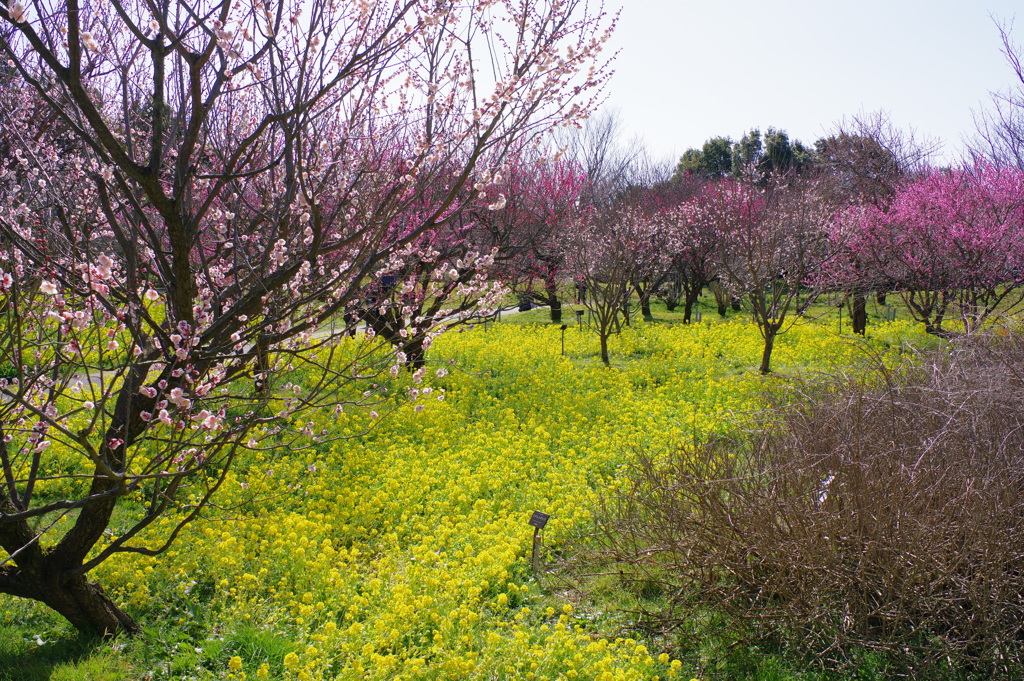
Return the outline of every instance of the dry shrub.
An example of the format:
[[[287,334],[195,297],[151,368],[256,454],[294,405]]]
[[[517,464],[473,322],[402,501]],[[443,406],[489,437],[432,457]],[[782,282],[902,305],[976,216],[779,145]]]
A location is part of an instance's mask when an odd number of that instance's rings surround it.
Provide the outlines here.
[[[666,456],[638,455],[630,487],[608,501],[603,518],[608,555],[646,592],[667,594],[643,615],[648,626],[678,637],[727,635],[747,648],[788,650],[841,670],[867,649],[907,676],[929,678],[944,674],[1020,677],[1024,667],[1024,339],[1004,337],[997,340],[964,339],[895,372],[876,366],[866,378],[835,377],[792,384],[769,397],[772,408],[756,431],[687,446]]]

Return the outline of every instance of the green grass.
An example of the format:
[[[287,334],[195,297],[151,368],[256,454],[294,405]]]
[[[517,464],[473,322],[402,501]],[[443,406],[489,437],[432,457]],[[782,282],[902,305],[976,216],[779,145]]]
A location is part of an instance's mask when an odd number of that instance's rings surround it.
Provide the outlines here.
[[[851,333],[850,309],[848,302],[841,309],[822,295],[806,310],[805,317],[822,324],[835,326],[838,334],[840,314],[842,318],[842,333]],[[898,295],[890,295],[885,306],[879,304],[873,295],[867,299],[868,325],[877,325],[887,321],[887,315],[893,314],[893,321],[914,321]],[[699,315],[701,321],[715,323],[734,319],[749,320],[751,315],[745,309],[738,312],[729,307],[724,318],[719,315],[713,296],[702,296],[694,307],[692,322],[696,322]],[[500,323],[522,324],[537,323],[551,323],[549,308],[534,308],[525,312],[517,312],[514,308],[502,313]],[[680,305],[670,313],[663,302],[654,299],[651,304],[654,321],[658,323],[683,323],[685,309]],[[585,325],[588,317],[584,305],[567,300],[563,303],[561,323],[576,329],[578,322],[576,311],[584,311],[583,320]],[[640,317],[639,309],[634,298],[630,321],[638,321]],[[796,307],[795,303],[789,312],[790,316],[794,315]]]
[[[0,637],[0,681],[127,681],[135,678],[132,661],[122,658],[116,648],[124,645],[104,641],[100,638],[80,635],[73,631],[61,617],[41,609],[33,609],[20,625],[5,626]]]

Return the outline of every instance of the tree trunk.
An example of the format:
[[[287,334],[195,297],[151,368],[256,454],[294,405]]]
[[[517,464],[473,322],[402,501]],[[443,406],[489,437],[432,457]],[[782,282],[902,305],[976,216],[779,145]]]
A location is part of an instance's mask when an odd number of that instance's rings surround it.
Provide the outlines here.
[[[350,337],[355,337],[357,332],[357,328],[361,317],[360,313],[353,311],[344,313],[343,317],[345,328],[343,335]]]
[[[133,635],[141,632],[141,628],[106,595],[102,587],[96,582],[89,582],[84,575],[79,575],[61,585],[55,580],[46,586],[46,597],[39,599],[64,617],[80,632],[98,634],[108,637],[121,632]]]
[[[685,293],[684,308],[684,313],[683,324],[690,324],[691,320],[692,310],[698,298],[697,291],[692,291],[687,289]],[[724,305],[719,305],[719,313],[723,316],[725,316],[725,309]]]
[[[742,310],[741,302],[739,297],[733,296],[731,302],[731,306],[734,311],[738,312]]]
[[[716,303],[718,313],[722,318],[726,317],[728,304],[730,297],[718,279],[710,282],[709,287]]]
[[[425,366],[425,359],[424,336],[418,334],[402,337],[402,330],[407,329],[404,317],[390,307],[383,316],[377,309],[371,307],[366,312],[363,317],[369,327],[373,329],[374,333],[388,344],[396,347],[405,354],[407,366],[412,372]]]
[[[928,331],[928,333],[943,337],[949,337],[942,328],[946,306],[944,303],[935,315],[933,319],[933,323]]]
[[[886,292],[882,290],[876,291],[876,300],[879,305],[885,305],[887,296]]]
[[[554,279],[545,280],[545,290],[548,300],[550,312],[550,321],[553,323],[562,323],[562,305],[558,296],[557,283]]]
[[[406,354],[406,358],[408,365],[409,371],[415,371],[425,366],[425,350],[423,346],[424,339],[423,336],[418,335],[408,339],[402,347],[402,349]]]
[[[79,561],[71,565],[54,561],[52,552],[43,551],[33,539],[33,532],[26,521],[8,523],[6,527],[0,527],[0,542],[9,553],[18,551],[14,564],[0,569],[0,592],[41,602],[63,616],[80,632],[108,636],[120,633],[136,634],[141,631],[140,627],[108,597],[98,583],[88,581],[85,575],[66,576],[82,563]]]
[[[770,323],[765,329],[765,340],[760,369],[761,375],[766,375],[771,372],[770,365],[770,360],[774,345],[775,330]]]
[[[562,323],[562,305],[560,300],[556,297],[551,299],[550,304],[550,321],[553,323]]]
[[[0,545],[14,561],[0,567],[0,592],[42,602],[63,616],[80,631],[110,636],[120,632],[137,633],[141,628],[106,596],[99,584],[87,580],[85,574],[78,574],[92,549],[108,527],[119,497],[118,482],[105,475],[98,462],[89,489],[90,503],[82,505],[73,525],[56,544],[43,550],[35,531],[25,519],[0,521]],[[105,432],[107,443],[123,438],[119,445],[105,446],[98,453],[106,467],[115,472],[124,472],[126,451],[144,426],[139,414],[138,388],[146,374],[147,364],[142,363],[131,366],[124,376],[124,382],[115,404],[111,420]],[[20,511],[14,496],[5,490],[6,496],[0,496],[0,511],[7,514]]]
[[[610,359],[608,349],[608,335],[601,332],[600,336],[601,358],[605,366],[610,366]]]
[[[402,345],[404,340],[401,336],[402,321],[394,310],[389,307],[383,315],[376,307],[372,306],[367,309],[364,319],[368,326],[373,329],[374,333],[388,343],[392,345]]]
[[[864,336],[866,332],[867,321],[866,296],[863,292],[859,291],[853,293],[850,311],[852,328],[854,333]]]
[[[641,313],[645,321],[653,321],[653,317],[650,305],[650,300],[651,286],[644,287],[639,284],[634,284],[633,287],[638,296],[640,305]]]

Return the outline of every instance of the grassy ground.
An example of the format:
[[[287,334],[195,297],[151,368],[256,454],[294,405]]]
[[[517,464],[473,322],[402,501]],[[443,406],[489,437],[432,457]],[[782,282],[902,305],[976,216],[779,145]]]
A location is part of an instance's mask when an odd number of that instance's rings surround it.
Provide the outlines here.
[[[848,303],[841,308],[825,298],[819,298],[806,312],[806,317],[824,325],[834,325],[837,332],[850,333],[851,327]],[[875,296],[868,298],[868,325],[876,325],[890,321],[913,322],[912,317],[897,296],[888,296],[887,305],[879,305]],[[719,315],[713,298],[706,296],[699,300],[694,310],[694,320],[715,322],[735,319],[748,320],[750,314],[744,311],[737,312],[729,308],[724,318]],[[550,323],[550,312],[548,308],[534,308],[526,312],[518,312],[514,306],[502,314],[501,321],[508,323]],[[652,301],[652,308],[655,323],[682,323],[684,316],[681,305],[670,313],[661,301]],[[577,311],[583,311],[582,323],[587,321],[586,307],[569,299],[563,306],[562,322],[572,327],[578,326]],[[635,319],[640,314],[635,301],[631,313]]]

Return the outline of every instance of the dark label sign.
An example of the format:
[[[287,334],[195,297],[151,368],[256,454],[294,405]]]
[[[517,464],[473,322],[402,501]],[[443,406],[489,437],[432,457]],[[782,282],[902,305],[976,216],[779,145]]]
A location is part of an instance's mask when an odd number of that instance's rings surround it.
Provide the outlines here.
[[[545,526],[550,516],[548,514],[538,511],[534,511],[529,521],[529,525],[541,529]]]

